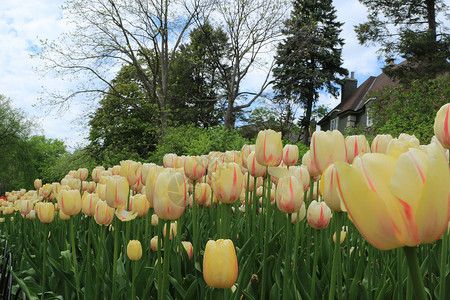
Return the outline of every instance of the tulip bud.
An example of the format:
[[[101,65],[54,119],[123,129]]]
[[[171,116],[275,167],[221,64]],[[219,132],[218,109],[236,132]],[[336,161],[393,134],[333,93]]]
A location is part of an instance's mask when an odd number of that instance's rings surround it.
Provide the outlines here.
[[[98,225],[107,225],[111,223],[114,217],[114,215],[115,209],[111,207],[104,201],[98,201],[95,211],[94,218]]]
[[[172,236],[174,236],[174,238],[177,234],[177,221],[173,222],[171,222],[170,227],[169,235],[169,239],[172,240]],[[166,235],[166,228],[167,228],[166,224],[164,224],[163,232],[164,238]]]
[[[53,221],[55,213],[55,209],[53,203],[47,202],[40,202],[36,209],[37,209],[37,212],[39,220],[43,223],[50,223]]]
[[[155,214],[154,213],[151,217],[151,225],[154,226],[158,226],[159,220],[158,216]]]
[[[347,152],[346,151],[347,157],[347,162],[352,163],[354,158],[359,155],[363,153],[370,153],[370,147],[368,142],[365,136],[363,135],[354,135],[350,136],[348,136],[345,140]]]
[[[65,214],[70,216],[72,215],[76,215],[80,212],[82,204],[81,197],[79,190],[65,190],[61,192],[60,203],[61,209],[64,213]]]
[[[306,167],[304,166],[293,166],[289,168],[289,172],[294,176],[298,178],[301,183],[303,184],[303,190],[306,191],[309,189],[310,181],[310,176],[308,171]]]
[[[283,148],[281,138],[281,133],[270,130],[259,131],[256,141],[256,148],[255,152],[258,163],[264,166],[278,166],[282,160],[283,152]]]
[[[183,174],[165,172],[160,174],[156,180],[153,196],[153,203],[155,212],[159,218],[166,220],[174,220],[180,217],[185,208],[187,199],[187,186]]]
[[[20,200],[20,202],[19,207],[22,214],[27,215],[33,208],[33,203],[29,200]]]
[[[241,192],[243,188],[243,176],[239,166],[235,163],[226,163],[219,165],[217,172],[213,176],[212,180],[213,184],[212,188],[218,200],[224,203],[234,203],[240,196]]]
[[[283,163],[287,166],[293,166],[297,163],[299,156],[299,150],[297,145],[291,145],[287,144],[289,145],[285,145],[283,149]]]
[[[193,247],[191,242],[187,241],[183,241],[181,242],[187,254],[189,259],[191,259],[193,255]]]
[[[163,157],[163,163],[166,168],[173,168],[175,165],[175,161],[177,157],[177,155],[175,154],[165,154]]]
[[[79,168],[77,171],[77,176],[76,178],[80,179],[82,181],[86,180],[88,176],[89,172],[88,173],[88,169],[84,168]]]
[[[290,176],[288,177],[283,177],[279,179],[278,185],[276,189],[276,197],[275,195],[277,205],[280,211],[286,213],[295,213],[300,209],[303,202],[303,195],[304,193],[302,184],[298,182],[298,179],[294,176]]]
[[[313,163],[312,158],[311,160],[310,150],[308,150],[304,155],[302,158],[302,166],[305,166],[307,169],[309,174],[314,177],[321,175]]]
[[[93,181],[97,183],[99,182],[100,178],[100,173],[105,170],[104,167],[100,166],[101,167],[97,167],[92,170],[92,175],[91,173],[92,179]]]
[[[152,251],[158,251],[158,236],[154,236],[151,240],[150,243],[150,247]]]
[[[127,246],[127,255],[130,260],[135,261],[139,260],[142,256],[142,247],[140,241],[136,240],[130,240]]]
[[[190,156],[185,159],[184,166],[184,172],[187,178],[191,180],[197,180],[202,177],[205,173],[206,169],[206,167],[203,163],[203,159],[201,157],[197,156]]]
[[[38,190],[42,187],[42,180],[40,179],[35,179],[34,184],[35,189]]]
[[[216,241],[209,240],[205,248],[203,263],[203,275],[204,279],[209,286],[215,288],[228,289],[235,283],[238,275],[238,267],[235,249],[232,241],[228,239],[226,240],[220,239]]]
[[[197,183],[195,189],[195,202],[199,205],[204,205],[211,200],[211,188],[209,184],[205,183]]]
[[[318,202],[314,200],[310,203],[310,204],[307,211],[307,221],[310,226],[316,229],[321,229],[325,228],[329,225],[331,217],[331,211],[329,207],[327,206],[325,202]]]
[[[298,212],[291,214],[291,223],[294,224],[298,222],[296,221],[300,222],[304,219],[306,215],[306,211],[305,204],[303,201],[300,209],[299,212]]]
[[[450,121],[449,117],[450,111],[450,104],[448,103],[447,103],[440,108],[436,115],[434,125],[434,131],[435,135],[445,149],[450,149],[450,134],[449,129]]]
[[[389,135],[377,135],[372,142],[371,149],[372,152],[375,153],[386,153],[387,151],[387,147],[389,143],[392,139],[392,136],[388,134]]]
[[[127,161],[121,161],[120,176],[122,176],[126,178],[130,186],[133,186],[138,180],[140,176],[141,178],[142,172],[142,164],[140,163],[129,160],[125,160]]]
[[[126,205],[128,199],[129,191],[129,185],[127,179],[124,177],[116,175],[108,177],[105,194],[106,196],[106,201],[109,206],[115,208],[120,208]]]
[[[65,221],[70,219],[70,215],[65,214],[62,210],[59,210],[59,218],[64,221]]]
[[[322,174],[325,169],[331,164],[337,161],[346,161],[346,144],[342,133],[336,130],[331,131],[318,131],[314,132],[311,141],[310,150],[311,160],[313,164],[319,173]],[[313,176],[316,174],[309,173]]]
[[[333,163],[325,170],[321,178],[320,185],[320,192],[325,202],[330,209],[337,212],[345,211],[345,207],[341,202],[337,188],[338,187],[337,182],[337,173],[335,169],[335,165]]]
[[[138,195],[134,196],[133,201],[131,203],[131,211],[136,212],[137,212],[137,216],[140,217],[146,216],[150,207],[149,203],[147,200],[146,195],[140,194],[136,194]]]
[[[340,244],[342,244],[345,239],[347,232],[348,229],[347,226],[343,226],[342,229],[341,233],[340,234]],[[336,231],[333,236],[333,240],[335,244],[336,242]]]
[[[99,201],[100,201],[99,197],[97,194],[93,194],[85,193],[82,198],[82,209],[83,213],[87,216],[94,216],[96,207],[98,202]]]
[[[258,163],[258,162],[256,159],[256,154],[255,152],[251,152],[248,156],[247,161],[247,168],[249,173],[254,177],[264,177],[266,173],[266,167]]]
[[[247,159],[250,153],[255,152],[255,145],[244,145],[241,150],[241,163],[244,168],[248,168],[247,165]]]

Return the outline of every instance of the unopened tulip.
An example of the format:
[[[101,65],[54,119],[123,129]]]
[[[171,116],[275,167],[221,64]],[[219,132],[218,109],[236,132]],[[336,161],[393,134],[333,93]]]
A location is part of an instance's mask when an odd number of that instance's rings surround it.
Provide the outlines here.
[[[216,157],[214,157],[209,160],[207,171],[208,169],[208,177],[211,178],[212,178],[212,176],[216,171],[218,167],[221,163],[220,159]]]
[[[255,152],[255,145],[244,145],[241,150],[241,163],[244,168],[247,168],[247,159],[249,155],[251,152]]]
[[[302,159],[302,166],[305,166],[307,169],[309,174],[314,177],[321,175],[321,174],[314,164],[311,158],[311,154],[309,149],[303,156]]]
[[[204,254],[203,265],[203,275],[204,279],[209,286],[214,288],[227,289],[231,287],[236,281],[238,274],[238,267],[235,249],[232,241],[228,239],[224,240],[220,239],[216,241],[209,240],[206,245]]]
[[[294,213],[300,210],[303,201],[303,195],[304,193],[302,184],[298,182],[298,178],[294,176],[289,176],[280,178],[276,189],[276,193],[275,200],[276,198],[276,203],[280,211],[286,213]]]
[[[129,160],[124,160],[126,161],[121,161],[120,176],[121,176],[125,177],[128,181],[129,185],[132,186],[138,181],[139,177],[141,177],[142,173],[142,164],[139,162],[137,162]]]
[[[346,161],[346,147],[345,140],[341,132],[334,130],[332,131],[318,131],[314,132],[311,139],[310,150],[310,154],[312,162],[315,167],[320,175],[331,164],[337,161]]]
[[[154,236],[151,240],[150,243],[150,247],[152,251],[158,251],[158,236]]]
[[[289,171],[291,174],[299,179],[299,182],[301,182],[303,186],[303,190],[306,191],[307,191],[310,185],[310,176],[306,166],[293,166],[289,168]]]
[[[285,145],[283,149],[283,163],[287,166],[292,166],[296,164],[298,160],[299,156],[299,150],[297,145],[291,145],[287,144],[289,145]]]
[[[342,230],[340,234],[340,244],[342,244],[346,237],[348,228],[346,227],[348,226],[344,226],[343,225]],[[333,236],[333,240],[335,244],[336,242],[336,231]]]
[[[61,193],[59,205],[64,214],[71,216],[76,215],[80,212],[82,204],[81,197],[79,190],[62,190]]]
[[[155,187],[153,195],[153,203],[155,212],[160,219],[169,220],[174,220],[179,218],[182,214],[185,208],[187,199],[187,185],[184,178],[184,174],[176,173],[163,172],[156,178]]]
[[[162,172],[163,168],[155,165],[156,166],[150,167],[147,171],[147,176],[145,184],[145,194],[149,203],[151,209],[153,206],[153,197],[154,193],[153,193],[155,186],[156,180],[160,173]]]
[[[108,225],[113,221],[115,209],[111,207],[104,201],[98,201],[97,204],[95,211],[94,218],[98,225]]]
[[[270,130],[259,131],[256,141],[256,147],[255,152],[258,163],[264,166],[278,166],[282,160],[283,152],[283,148],[281,138],[281,133]]]
[[[42,187],[42,180],[40,179],[35,179],[34,184],[35,189],[38,190]]]
[[[137,212],[137,216],[140,217],[146,216],[150,207],[150,205],[148,201],[147,200],[146,195],[140,194],[138,194],[133,197],[133,201],[130,200],[131,204],[131,209],[133,212]]]
[[[325,228],[329,225],[331,217],[331,212],[330,208],[326,205],[326,203],[322,201],[320,202],[313,200],[310,204],[307,210],[307,221],[310,226],[316,229],[321,229]]]
[[[169,238],[171,241],[173,236],[174,238],[177,234],[177,221],[173,222],[171,222],[170,227],[169,236]],[[166,224],[164,224],[163,231],[164,238],[166,235],[166,231],[167,227]]]
[[[163,158],[163,163],[166,168],[171,168],[175,167],[175,163],[177,156],[176,154],[165,154]]]
[[[155,214],[154,213],[151,217],[151,225],[154,226],[158,226],[159,220],[158,216]]]
[[[77,178],[81,180],[82,181],[86,180],[88,176],[89,172],[88,173],[88,169],[84,168],[79,168],[77,171]]]
[[[347,136],[345,140],[347,152],[347,162],[352,163],[354,158],[359,155],[363,153],[370,153],[370,147],[368,142],[365,136],[363,135],[354,135],[350,136]]]
[[[193,247],[191,242],[187,241],[183,241],[181,242],[187,254],[189,259],[191,259],[193,255]]]
[[[189,156],[185,159],[184,164],[184,172],[187,178],[191,180],[197,180],[202,177],[205,173],[206,169],[206,167],[203,163],[203,159],[201,157],[197,156]]]
[[[53,203],[47,202],[42,202],[37,205],[37,212],[39,220],[43,223],[50,223],[53,221],[55,213],[55,209]]]
[[[235,163],[224,163],[219,166],[212,179],[213,181],[213,186],[212,186],[214,193],[219,201],[223,203],[234,203],[240,197],[243,186],[243,175],[239,166]]]
[[[374,153],[386,153],[387,151],[387,147],[389,143],[392,139],[392,136],[388,134],[389,135],[377,135],[372,142],[371,148],[371,152]]]
[[[127,179],[124,177],[115,175],[113,176],[109,176],[107,181],[105,195],[107,204],[114,208],[118,208],[123,207],[127,203],[129,192],[129,185]]]
[[[332,164],[325,170],[321,178],[320,185],[320,192],[325,202],[330,209],[334,211],[339,212],[343,211],[343,205],[342,205],[339,197],[339,193],[337,189],[338,185],[337,184],[337,175],[334,164]]]
[[[28,200],[20,200],[19,208],[22,214],[26,215],[33,209],[33,205],[32,201]]]
[[[142,256],[142,246],[139,240],[130,240],[127,246],[127,255],[130,260],[134,261],[138,261]]]
[[[442,146],[437,143],[433,143],[421,149],[412,148],[398,156],[379,154],[367,154],[356,159],[352,166],[346,164],[336,163],[338,182],[338,189],[342,200],[345,205],[350,217],[358,229],[368,242],[377,248],[386,250],[406,246],[412,247],[424,243],[431,243],[439,239],[446,229],[449,220],[450,174],[447,162]]]
[[[197,183],[195,189],[195,202],[199,205],[204,205],[211,200],[211,188],[209,184],[205,183]]]
[[[434,131],[435,135],[445,149],[450,149],[450,134],[449,130],[450,120],[449,116],[450,110],[450,104],[448,103],[447,103],[440,108],[436,115],[434,125]]]
[[[99,197],[97,194],[93,194],[85,193],[82,198],[82,209],[83,213],[87,216],[94,216],[96,207],[98,202],[99,201],[100,201]]]
[[[248,156],[247,161],[247,169],[250,174],[254,177],[264,177],[266,173],[266,167],[258,163],[257,159],[256,161],[256,156],[255,152],[251,152]]]

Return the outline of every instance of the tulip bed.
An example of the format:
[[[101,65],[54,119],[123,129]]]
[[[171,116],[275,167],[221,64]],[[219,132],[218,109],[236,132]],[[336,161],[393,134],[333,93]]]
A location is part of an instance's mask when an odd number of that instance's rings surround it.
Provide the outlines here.
[[[370,147],[364,136],[343,137],[338,131],[313,133],[310,150],[297,165],[298,149],[291,145],[281,146],[281,135],[270,130],[260,132],[255,146],[244,146],[241,151],[214,153],[201,157],[186,157],[169,154],[164,157],[164,167],[127,161],[108,169],[97,167],[89,175],[86,169],[71,171],[61,182],[50,185],[35,180],[36,191],[14,191],[7,194],[7,200],[1,200],[1,250],[12,253],[13,294],[20,289],[31,299],[327,299],[450,299],[449,252],[450,173],[445,152],[448,124],[440,126],[439,113],[435,125],[436,140],[423,148],[413,136],[403,135],[396,139],[388,136],[377,136]]]

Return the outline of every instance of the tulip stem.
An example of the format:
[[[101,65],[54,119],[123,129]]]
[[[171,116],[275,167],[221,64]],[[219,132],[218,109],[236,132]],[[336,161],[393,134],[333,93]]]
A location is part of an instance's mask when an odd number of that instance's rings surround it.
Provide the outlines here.
[[[311,299],[316,299],[315,297],[315,293],[317,274],[318,254],[320,248],[319,241],[319,233],[318,235],[319,230],[315,229],[313,230],[314,234],[314,252],[313,269],[312,274],[311,293]]]
[[[105,239],[106,227],[101,225],[99,227],[100,240],[99,240],[97,257],[99,258],[96,261],[97,266],[96,271],[96,282],[95,295],[95,299],[99,299],[99,294],[103,287],[103,283],[100,288],[100,277],[103,272],[102,268],[103,264],[103,248],[105,241]],[[90,267],[88,264],[88,268]]]
[[[163,236],[162,231],[163,229],[161,219],[158,223],[158,228],[157,253],[157,262],[158,260],[157,267],[157,281],[158,299],[161,300],[162,298],[162,292],[161,294],[162,288],[162,279],[161,275],[162,275],[161,269],[162,263],[162,252],[161,254]]]
[[[283,290],[283,299],[290,299],[289,291],[290,289],[289,284],[290,286],[291,270],[291,250],[292,252],[291,246],[292,236],[291,213],[288,213],[287,216],[288,216],[285,224],[286,226],[286,245],[284,273]]]
[[[339,212],[335,212],[334,219],[335,217],[335,223],[336,241],[334,245],[334,251],[332,268],[331,279],[330,287],[329,300],[334,300],[336,290],[338,290],[338,298],[340,298],[341,287],[336,287],[336,282],[337,276],[342,276],[338,270],[339,268],[340,270],[341,259],[340,246],[341,224],[341,215]]]
[[[112,297],[113,299],[117,299],[117,262],[118,258],[119,238],[119,231],[118,224],[119,220],[116,218],[114,218],[114,242],[113,263],[113,267],[112,288]]]
[[[264,226],[265,224],[264,235],[263,258],[262,263],[263,261],[262,276],[262,280],[261,299],[265,300],[265,296],[267,281],[267,273],[268,273],[266,260],[267,260],[268,253],[269,237],[269,225],[270,217],[271,187],[271,179],[268,171],[268,167],[266,167],[266,173],[268,185],[267,191],[267,195],[265,199],[266,208],[264,214],[265,212],[265,219]]]
[[[448,253],[448,247],[449,235],[447,229],[446,229],[442,237],[441,262],[440,260],[440,272],[439,293],[439,299],[445,299],[446,270]]]
[[[171,220],[167,220],[166,223],[166,234],[164,238],[164,252],[163,273],[162,285],[161,296],[161,300],[166,299],[170,297],[167,297],[168,279],[169,267],[170,263],[170,259],[171,243],[169,238],[171,229]]]
[[[247,173],[247,179],[245,193],[245,234],[245,238],[247,241],[250,237],[250,227],[251,223],[250,218],[249,199],[249,191],[250,179],[250,175],[251,174]]]
[[[416,251],[416,247],[410,247],[407,246],[403,247],[406,258],[408,265],[414,290],[414,295],[415,299],[422,300],[428,299],[426,297],[424,285],[422,277],[420,273],[419,264]]]
[[[135,279],[137,275],[136,272],[136,264],[139,262],[137,261],[132,261],[132,271],[131,286],[131,298],[132,300],[136,299],[136,292]]]
[[[88,295],[90,294],[90,290],[91,268],[91,234],[92,236],[91,229],[92,217],[87,217],[88,223],[88,228],[87,235],[88,233],[87,250],[87,264],[86,268],[85,287],[85,299],[88,299]]]
[[[198,256],[198,228],[197,211],[198,209],[197,204],[195,200],[195,192],[196,180],[193,180],[192,204],[192,219],[193,239],[193,247],[194,267],[197,262]],[[194,268],[196,271],[195,267]]]
[[[41,298],[42,300],[46,297],[44,297],[46,289],[46,281],[47,277],[46,272],[47,249],[47,241],[49,232],[49,228],[48,224],[44,223],[44,240],[42,252],[43,257],[42,266],[42,272],[41,285],[42,291]]]
[[[74,267],[74,273],[76,290],[77,298],[79,300],[80,298],[79,292],[80,290],[80,286],[78,270],[78,264],[77,259],[75,242],[74,227],[73,220],[74,216],[72,216],[69,220],[70,234],[72,250],[72,255]]]

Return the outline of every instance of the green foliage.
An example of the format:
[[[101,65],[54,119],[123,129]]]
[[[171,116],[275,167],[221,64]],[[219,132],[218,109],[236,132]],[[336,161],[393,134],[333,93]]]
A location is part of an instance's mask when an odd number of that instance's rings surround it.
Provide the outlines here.
[[[436,113],[442,105],[446,104],[450,98],[450,75],[432,80],[413,80],[409,86],[399,85],[393,88],[386,89],[378,93],[373,95],[377,99],[370,103],[369,113],[373,120],[373,126],[363,130],[368,137],[378,134],[390,134],[395,137],[402,133],[414,134],[422,143],[429,143],[434,131],[433,126]]]
[[[174,153],[178,155],[200,155],[207,154],[212,151],[240,150],[244,144],[250,144],[249,140],[243,137],[238,130],[228,130],[221,126],[206,128],[199,128],[192,125],[188,125],[170,128],[162,140],[157,146],[155,151],[150,156],[148,160],[162,165],[162,159],[165,153]]]

